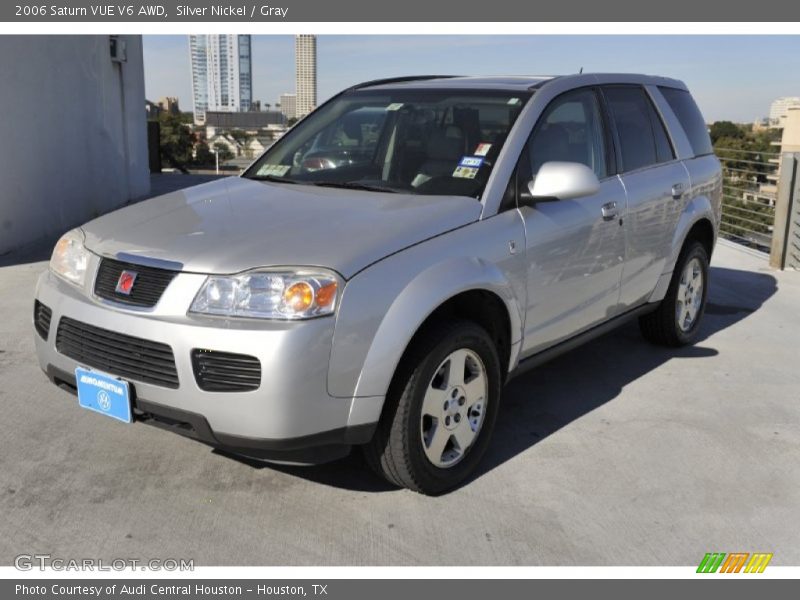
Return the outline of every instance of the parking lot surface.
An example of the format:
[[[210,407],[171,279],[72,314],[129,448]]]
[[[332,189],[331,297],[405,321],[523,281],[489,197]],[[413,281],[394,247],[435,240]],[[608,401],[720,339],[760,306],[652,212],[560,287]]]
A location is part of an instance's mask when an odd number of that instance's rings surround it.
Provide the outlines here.
[[[449,495],[431,498],[388,487],[369,472],[359,454],[322,467],[277,467],[224,455],[202,444],[144,424],[125,425],[79,408],[75,397],[51,385],[40,371],[33,352],[32,308],[34,280],[47,265],[35,251],[0,259],[0,465],[0,564],[10,565],[18,554],[46,553],[63,558],[188,558],[200,565],[696,565],[706,552],[774,552],[773,564],[800,565],[800,273],[770,271],[764,258],[722,242],[713,257],[709,303],[700,341],[693,347],[673,351],[647,345],[633,323],[514,380],[506,390],[493,444],[477,477]]]

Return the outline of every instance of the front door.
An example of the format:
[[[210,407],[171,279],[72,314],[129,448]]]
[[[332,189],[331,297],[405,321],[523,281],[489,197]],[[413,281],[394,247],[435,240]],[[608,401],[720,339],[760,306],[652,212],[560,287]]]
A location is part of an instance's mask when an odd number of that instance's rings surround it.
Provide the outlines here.
[[[520,159],[516,175],[518,198],[527,194],[527,185],[546,161],[580,162],[593,169],[602,184],[598,193],[581,198],[538,202],[533,207],[522,202],[519,209],[525,223],[527,272],[527,304],[523,357],[535,353],[615,316],[618,311],[621,275],[625,256],[624,217],[627,205],[625,190],[613,167],[612,146],[608,143],[607,126],[600,107],[598,92],[590,87],[565,93],[552,101],[539,120]]]

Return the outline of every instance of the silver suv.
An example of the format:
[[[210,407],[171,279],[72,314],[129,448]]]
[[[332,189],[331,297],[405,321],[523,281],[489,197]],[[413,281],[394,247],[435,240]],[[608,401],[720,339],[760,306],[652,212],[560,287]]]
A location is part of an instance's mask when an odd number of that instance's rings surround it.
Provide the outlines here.
[[[341,457],[355,445],[363,446],[368,462],[391,483],[428,494],[441,493],[467,479],[487,450],[508,377],[636,317],[649,341],[672,346],[691,343],[698,333],[708,288],[709,262],[719,224],[722,176],[702,116],[683,82],[639,75],[584,74],[559,77],[411,77],[369,82],[343,91],[297,124],[241,175],[165,195],[106,215],[66,234],[56,245],[49,270],[39,279],[34,309],[35,345],[41,366],[53,382],[77,390],[80,405],[124,422],[147,421],[246,456],[293,462],[318,462]]]

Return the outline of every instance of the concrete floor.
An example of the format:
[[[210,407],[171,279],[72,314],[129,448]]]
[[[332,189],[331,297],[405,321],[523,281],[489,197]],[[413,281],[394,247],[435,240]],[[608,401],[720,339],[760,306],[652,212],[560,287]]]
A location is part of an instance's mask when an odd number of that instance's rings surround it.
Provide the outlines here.
[[[50,385],[36,364],[30,320],[34,280],[46,265],[35,256],[6,257],[0,271],[0,406],[0,564],[10,564],[18,553],[46,553],[65,558],[193,558],[197,565],[371,564],[694,565],[709,551],[774,551],[773,565],[800,565],[800,369],[800,273],[770,271],[763,258],[722,243],[714,256],[710,301],[699,344],[676,352],[646,345],[634,325],[602,338],[514,381],[506,391],[493,445],[476,479],[448,495],[435,499],[387,487],[367,471],[359,454],[320,468],[265,467],[227,457],[191,440],[142,424],[127,426],[78,408],[76,398]]]

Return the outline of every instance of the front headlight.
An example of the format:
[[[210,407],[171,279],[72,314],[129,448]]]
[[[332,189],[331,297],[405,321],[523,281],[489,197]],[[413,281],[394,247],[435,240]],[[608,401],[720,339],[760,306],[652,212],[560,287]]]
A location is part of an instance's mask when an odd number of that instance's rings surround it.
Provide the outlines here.
[[[333,272],[315,269],[253,271],[231,276],[209,276],[193,301],[190,312],[206,314],[269,319],[304,319],[332,314],[336,308],[340,285],[340,278]]]
[[[90,254],[84,247],[84,233],[79,229],[74,229],[63,235],[56,244],[50,260],[50,268],[52,272],[69,282],[78,286],[84,285]]]

